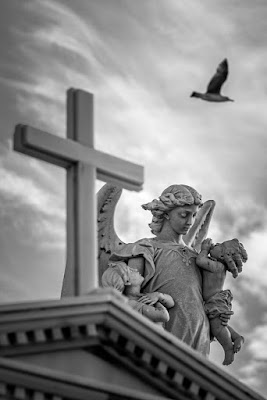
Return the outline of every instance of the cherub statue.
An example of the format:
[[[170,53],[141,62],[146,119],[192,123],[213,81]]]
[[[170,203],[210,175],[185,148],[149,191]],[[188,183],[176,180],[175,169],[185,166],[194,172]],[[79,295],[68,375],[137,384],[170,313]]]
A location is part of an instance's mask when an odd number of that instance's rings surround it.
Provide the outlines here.
[[[197,266],[203,269],[203,292],[204,308],[208,317],[210,322],[211,334],[217,339],[224,349],[225,354],[224,365],[228,365],[232,363],[234,359],[234,354],[240,351],[241,347],[244,342],[244,338],[239,334],[229,325],[222,325],[219,315],[227,311],[231,311],[233,295],[229,289],[223,290],[223,286],[226,278],[226,268],[223,262],[235,251],[238,246],[243,263],[247,261],[247,254],[242,244],[236,239],[231,240],[213,245],[212,240],[208,238],[203,241],[201,246],[201,250],[196,259]],[[235,279],[238,275],[238,270],[234,264],[231,273]],[[242,265],[239,260],[240,268]]]
[[[133,243],[125,243],[119,239],[114,229],[114,213],[116,205],[122,190],[111,185],[104,185],[98,194],[99,266],[100,281],[105,269],[115,268],[107,265],[111,262],[117,264],[116,273],[123,288],[129,278],[127,271],[118,263],[123,262],[130,268],[137,270],[144,279],[141,284],[141,292],[144,296],[139,302],[149,302],[150,306],[158,302],[153,297],[153,292],[160,292],[171,296],[174,302],[174,306],[168,310],[170,319],[164,323],[164,328],[195,350],[207,357],[210,349],[210,323],[204,308],[203,291],[203,280],[206,279],[202,269],[197,266],[196,259],[201,249],[201,244],[207,235],[209,225],[215,205],[214,201],[210,200],[203,203],[201,195],[193,188],[187,185],[172,185],[166,188],[158,198],[142,206],[146,210],[151,211],[153,217],[150,226],[153,237],[140,239]],[[223,261],[225,268],[231,271],[241,272],[243,261],[241,249],[238,245],[227,256]],[[228,310],[219,315],[222,325],[226,326],[233,312]],[[220,279],[221,272],[215,271],[214,278]]]
[[[149,297],[140,292],[142,283],[144,279],[137,270],[130,268],[125,262],[120,262],[116,263],[110,263],[108,269],[103,273],[102,280],[102,287],[113,287],[129,298],[128,304],[134,309],[152,321],[162,326],[162,324],[169,321],[169,316],[168,309],[174,306],[174,301],[170,295],[161,293],[159,292],[149,293]],[[124,284],[121,279],[120,274],[120,270],[124,270],[126,275],[128,276],[128,282]]]

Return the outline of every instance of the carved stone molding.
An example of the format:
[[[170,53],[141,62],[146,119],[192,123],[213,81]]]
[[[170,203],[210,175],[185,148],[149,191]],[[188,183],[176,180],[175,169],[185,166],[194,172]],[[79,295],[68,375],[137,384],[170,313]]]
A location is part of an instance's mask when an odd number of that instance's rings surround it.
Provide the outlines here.
[[[0,358],[0,398],[10,400],[135,400],[163,400],[167,397],[143,393],[137,390],[131,390],[102,383],[92,381],[84,378],[74,377],[66,373],[51,371],[39,367],[33,366],[20,362],[8,359]]]
[[[170,398],[178,399],[211,400],[263,400],[263,398],[248,387],[235,379],[222,369],[211,363],[172,335],[160,328],[128,306],[124,297],[109,289],[99,289],[86,297],[67,299],[56,301],[12,305],[0,307],[0,356],[14,358],[22,354],[39,354],[45,352],[69,349],[82,348],[89,352],[97,352],[100,357],[113,359],[120,365],[141,378]]]

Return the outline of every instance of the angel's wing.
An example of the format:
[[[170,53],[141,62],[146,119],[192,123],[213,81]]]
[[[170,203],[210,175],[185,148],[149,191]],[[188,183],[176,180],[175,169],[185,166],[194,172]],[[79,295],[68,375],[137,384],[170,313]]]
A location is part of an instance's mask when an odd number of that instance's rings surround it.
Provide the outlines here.
[[[114,226],[114,215],[116,206],[119,199],[122,193],[122,188],[109,184],[105,184],[99,191],[97,194],[98,208],[97,212],[98,234],[98,251],[99,273],[99,282],[101,282],[101,278],[103,273],[108,266],[109,257],[113,251],[117,250],[122,247],[125,243],[120,240],[115,231]]]
[[[227,59],[224,59],[218,66],[216,72],[210,81],[207,87],[207,93],[215,93],[219,94],[222,86],[223,84],[227,78],[228,74],[228,64]]]
[[[188,232],[183,238],[184,242],[189,246],[193,247],[195,249],[199,252],[201,248],[201,243],[207,236],[210,223],[215,206],[215,201],[211,200],[206,201],[198,212],[194,223]]]

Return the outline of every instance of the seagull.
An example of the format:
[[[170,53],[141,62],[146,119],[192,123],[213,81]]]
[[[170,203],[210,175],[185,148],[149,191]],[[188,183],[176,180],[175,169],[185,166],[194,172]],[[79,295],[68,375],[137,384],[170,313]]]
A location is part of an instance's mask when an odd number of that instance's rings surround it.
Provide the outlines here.
[[[228,62],[226,58],[218,65],[216,72],[208,84],[206,93],[192,92],[191,96],[189,97],[195,97],[200,98],[207,101],[214,102],[218,102],[235,101],[228,97],[220,94],[220,91],[223,84],[226,80],[228,75]]]

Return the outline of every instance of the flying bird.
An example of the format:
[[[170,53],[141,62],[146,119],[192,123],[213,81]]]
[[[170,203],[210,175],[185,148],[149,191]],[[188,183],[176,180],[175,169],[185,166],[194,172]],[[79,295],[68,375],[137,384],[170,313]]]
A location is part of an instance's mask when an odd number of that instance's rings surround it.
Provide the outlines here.
[[[213,102],[217,102],[234,101],[228,97],[220,94],[220,91],[223,84],[226,80],[228,75],[228,64],[227,59],[224,59],[218,66],[216,72],[208,84],[206,93],[192,92],[191,96],[189,97],[195,97],[200,98],[207,101]]]

